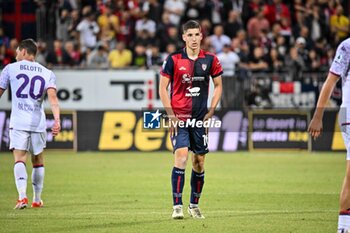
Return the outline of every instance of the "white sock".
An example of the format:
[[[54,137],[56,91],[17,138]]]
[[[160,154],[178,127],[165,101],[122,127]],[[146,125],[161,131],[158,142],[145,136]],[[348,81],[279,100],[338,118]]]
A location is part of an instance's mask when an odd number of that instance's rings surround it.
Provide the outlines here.
[[[198,208],[198,204],[194,204],[190,203],[190,208]]]
[[[33,196],[33,202],[40,202],[41,200],[41,195],[43,187],[44,180],[45,170],[43,166],[39,166],[41,167],[34,167],[32,171],[32,178]]]
[[[23,200],[21,199],[28,197],[26,196],[27,182],[27,177],[28,179],[25,163],[23,162],[16,162],[14,166],[14,174],[16,186],[19,196],[19,200]]]
[[[350,229],[350,215],[339,215],[338,222],[338,229],[346,229],[346,230]]]

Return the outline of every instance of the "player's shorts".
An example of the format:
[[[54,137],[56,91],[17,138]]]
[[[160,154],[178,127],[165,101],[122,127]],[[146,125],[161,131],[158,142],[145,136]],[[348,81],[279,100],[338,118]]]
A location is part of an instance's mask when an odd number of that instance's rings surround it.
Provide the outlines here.
[[[171,139],[173,147],[173,152],[174,152],[179,148],[188,147],[188,149],[192,151],[196,154],[206,154],[209,152],[208,147],[208,136],[206,132],[206,128],[204,127],[197,128],[197,127],[186,128],[182,128],[178,127],[178,131],[176,136],[171,137]]]
[[[350,160],[350,125],[341,125],[341,131],[343,139],[347,152],[347,160]]]
[[[21,150],[29,151],[32,155],[37,155],[43,152],[44,148],[46,148],[46,132],[33,132],[20,130],[10,129],[9,136],[10,134],[10,144],[9,149],[12,150],[14,149]]]

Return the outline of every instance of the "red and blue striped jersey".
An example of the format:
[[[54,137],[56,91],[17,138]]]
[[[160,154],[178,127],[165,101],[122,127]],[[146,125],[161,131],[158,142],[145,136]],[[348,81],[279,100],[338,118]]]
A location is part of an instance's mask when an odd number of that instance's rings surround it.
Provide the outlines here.
[[[194,118],[200,120],[204,117],[208,110],[207,105],[209,90],[209,85],[210,77],[215,78],[223,74],[222,67],[218,59],[214,54],[201,50],[200,51],[197,59],[193,60],[189,58],[185,48],[174,53],[170,54],[164,62],[160,74],[170,79],[171,85],[170,97],[171,99],[171,105],[174,112],[177,117],[182,120],[190,118]]]

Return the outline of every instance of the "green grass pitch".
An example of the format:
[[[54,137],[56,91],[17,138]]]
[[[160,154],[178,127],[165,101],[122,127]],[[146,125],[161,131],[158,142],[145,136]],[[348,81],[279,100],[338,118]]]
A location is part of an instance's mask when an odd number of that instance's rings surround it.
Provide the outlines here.
[[[13,210],[17,196],[13,176],[13,159],[11,154],[2,152],[0,158],[0,232],[33,232],[37,233],[44,232],[109,232],[126,233],[187,232],[191,233],[204,232],[222,233],[229,232],[265,233],[325,233],[336,232],[339,194],[345,169],[345,153],[269,152],[210,153],[206,159],[206,178],[200,205],[206,220],[193,220],[185,213],[185,220],[171,220],[172,205],[170,179],[173,158],[170,152],[159,152],[143,153],[139,152],[79,153],[46,151],[45,165],[46,169],[45,185],[43,195],[45,207],[40,209]],[[190,164],[187,165],[184,195],[184,206],[188,205],[189,195]],[[32,186],[28,184],[28,198],[32,199]],[[31,165],[27,163],[29,178],[31,173]]]

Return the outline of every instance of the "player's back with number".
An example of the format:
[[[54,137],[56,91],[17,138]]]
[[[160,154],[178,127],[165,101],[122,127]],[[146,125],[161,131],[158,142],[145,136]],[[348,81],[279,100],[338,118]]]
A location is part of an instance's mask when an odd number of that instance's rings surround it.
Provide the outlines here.
[[[2,86],[6,87],[11,86],[12,96],[12,108],[10,124],[10,128],[20,130],[24,130],[36,132],[44,132],[46,129],[46,120],[44,111],[43,102],[47,89],[52,88],[56,89],[55,80],[56,79],[52,71],[39,64],[40,63],[23,60],[7,65],[2,72]]]

